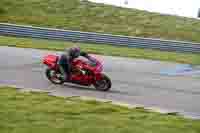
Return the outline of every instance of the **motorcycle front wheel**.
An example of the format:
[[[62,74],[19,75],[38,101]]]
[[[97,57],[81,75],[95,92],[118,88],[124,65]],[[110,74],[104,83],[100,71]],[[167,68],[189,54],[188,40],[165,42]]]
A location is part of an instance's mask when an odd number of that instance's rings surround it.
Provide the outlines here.
[[[60,84],[60,85],[64,83],[64,80],[62,80],[61,75],[61,74],[52,69],[48,68],[47,67],[45,74],[46,72],[46,76],[48,79],[50,81],[54,84]]]
[[[104,74],[102,74],[102,79],[95,82],[94,86],[97,90],[104,91],[109,91],[112,85],[110,78]]]

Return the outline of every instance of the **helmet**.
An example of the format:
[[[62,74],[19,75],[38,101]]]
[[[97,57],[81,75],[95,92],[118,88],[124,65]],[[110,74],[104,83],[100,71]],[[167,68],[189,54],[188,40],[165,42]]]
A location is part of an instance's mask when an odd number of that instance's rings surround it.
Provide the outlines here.
[[[71,56],[73,57],[71,58],[76,58],[80,56],[80,48],[76,46],[77,47],[73,47],[69,49],[70,55]]]

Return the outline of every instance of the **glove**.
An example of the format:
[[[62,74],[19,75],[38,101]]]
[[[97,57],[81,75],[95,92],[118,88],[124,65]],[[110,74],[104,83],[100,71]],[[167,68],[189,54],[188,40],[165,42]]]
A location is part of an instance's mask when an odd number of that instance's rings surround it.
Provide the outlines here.
[[[87,57],[89,55],[85,52],[81,52],[81,56]]]

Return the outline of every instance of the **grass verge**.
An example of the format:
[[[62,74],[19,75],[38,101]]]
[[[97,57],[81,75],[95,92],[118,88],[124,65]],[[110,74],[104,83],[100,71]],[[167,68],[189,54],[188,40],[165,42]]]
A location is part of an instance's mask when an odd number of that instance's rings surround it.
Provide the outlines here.
[[[193,120],[182,118],[181,116],[171,115],[166,115],[158,113],[151,112],[140,108],[133,109],[129,109],[125,107],[118,106],[107,103],[103,103],[95,101],[90,100],[84,101],[77,98],[64,98],[52,96],[48,96],[46,93],[32,92],[18,92],[15,88],[5,87],[0,87],[0,129],[1,133],[35,133],[33,132],[42,133],[46,132],[51,133],[67,133],[65,132],[74,133],[102,133],[106,132],[111,133],[151,133],[149,132],[158,133],[199,133],[200,131],[200,120]]]
[[[97,4],[89,2],[86,0],[81,1],[79,0],[1,0],[0,7],[0,22],[4,22],[30,25],[39,26],[59,28],[74,30],[87,31],[103,33],[107,33],[123,35],[160,38],[178,40],[185,40],[189,41],[200,42],[199,31],[200,33],[200,22],[199,20],[167,15],[163,15],[156,13],[152,13],[144,11],[139,10],[122,8],[101,4]]]
[[[41,40],[24,38],[6,37],[0,36],[0,46],[10,46],[14,47],[33,48],[41,49],[56,50],[62,50],[66,47],[70,47],[74,45],[78,45],[79,46],[85,51],[92,53],[104,55],[116,56],[127,57],[140,58],[156,60],[169,61],[183,63],[191,64],[196,65],[200,64],[200,54],[189,54],[183,53],[167,52],[163,52],[155,50],[139,49],[133,48],[121,47],[109,45],[88,44],[79,43],[75,43],[58,41]]]

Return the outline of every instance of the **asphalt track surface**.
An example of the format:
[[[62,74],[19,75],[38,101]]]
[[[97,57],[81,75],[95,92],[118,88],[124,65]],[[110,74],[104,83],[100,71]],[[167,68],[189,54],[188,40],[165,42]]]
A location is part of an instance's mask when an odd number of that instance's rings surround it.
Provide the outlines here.
[[[97,57],[104,62],[104,70],[109,76],[112,80],[113,86],[110,92],[103,92],[97,91],[91,87],[83,87],[70,84],[61,85],[54,85],[47,80],[44,74],[45,67],[41,63],[41,58],[45,55],[51,53],[56,53],[51,51],[46,51],[31,49],[16,48],[6,47],[0,47],[0,85],[13,85],[26,88],[34,88],[49,92],[53,95],[66,96],[84,96],[114,101],[115,102],[126,103],[126,104],[143,106],[149,108],[157,108],[167,112],[177,112],[188,117],[200,118],[200,76],[196,75],[177,76],[173,76],[161,75],[160,71],[170,68],[174,68],[177,64],[167,62],[163,62],[147,60],[133,59],[116,57],[102,56]]]

